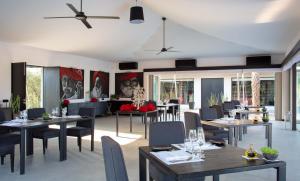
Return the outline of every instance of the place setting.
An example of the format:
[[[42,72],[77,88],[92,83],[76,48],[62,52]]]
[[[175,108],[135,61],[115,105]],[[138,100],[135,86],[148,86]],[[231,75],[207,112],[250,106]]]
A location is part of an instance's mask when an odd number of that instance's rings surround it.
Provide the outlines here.
[[[150,153],[168,165],[175,164],[179,164],[205,161],[205,153],[204,151],[217,149],[221,149],[221,147],[215,145],[210,142],[206,142],[204,132],[202,127],[197,128],[199,129],[191,129],[189,132],[189,136],[184,141],[184,143],[176,144],[171,144],[171,146],[163,146],[159,147],[159,146],[152,147],[152,152]]]

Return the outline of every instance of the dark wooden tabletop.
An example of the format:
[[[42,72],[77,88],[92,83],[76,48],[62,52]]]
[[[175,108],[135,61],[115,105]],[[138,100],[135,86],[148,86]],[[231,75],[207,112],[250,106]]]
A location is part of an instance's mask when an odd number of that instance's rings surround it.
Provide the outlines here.
[[[42,118],[38,118],[34,120],[28,120],[21,123],[9,124],[5,124],[8,123],[13,123],[10,121],[5,122],[1,124],[0,123],[0,127],[21,128],[33,128],[46,126],[48,125],[59,124],[63,122],[63,123],[67,123],[79,121],[89,120],[91,118],[85,117],[59,117],[55,118],[47,120],[43,120]]]
[[[227,127],[244,126],[256,126],[269,125],[273,123],[268,122],[260,122],[262,121],[255,122],[252,120],[228,120],[230,121],[223,119],[219,119],[221,120],[205,121],[201,121],[201,124],[209,125],[211,126],[227,128]]]
[[[204,176],[219,174],[233,173],[237,172],[253,170],[269,168],[284,167],[286,163],[283,161],[271,162],[267,162],[261,159],[253,161],[248,161],[242,157],[245,151],[245,150],[237,147],[233,147],[227,144],[224,148],[220,149],[205,151],[205,161],[189,163],[168,165],[163,162],[159,159],[150,153],[151,151],[151,147],[147,146],[139,148],[140,154],[144,155],[149,161],[159,165],[160,167],[165,169],[169,172],[182,177],[186,176],[190,178],[194,177],[198,177],[199,175]]]

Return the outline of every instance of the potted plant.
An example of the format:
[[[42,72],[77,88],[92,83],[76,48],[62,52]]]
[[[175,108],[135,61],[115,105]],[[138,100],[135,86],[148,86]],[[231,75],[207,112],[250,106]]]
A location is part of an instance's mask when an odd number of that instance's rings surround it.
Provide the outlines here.
[[[19,95],[13,96],[13,94],[10,100],[10,106],[12,109],[14,119],[15,118],[19,116],[20,110],[20,97]]]
[[[278,151],[275,149],[273,149],[269,147],[263,147],[262,146],[261,151],[263,155],[266,160],[276,160],[278,156]]]
[[[208,100],[208,103],[210,107],[214,105],[218,105],[218,101],[219,103],[218,98],[215,94],[211,93],[211,94]]]

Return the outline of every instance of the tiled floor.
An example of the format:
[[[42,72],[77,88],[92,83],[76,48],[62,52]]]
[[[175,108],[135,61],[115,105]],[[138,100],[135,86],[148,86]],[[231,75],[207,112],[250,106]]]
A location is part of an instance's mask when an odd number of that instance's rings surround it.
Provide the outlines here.
[[[122,117],[120,121],[120,137],[115,138],[115,121],[114,117],[97,118],[95,136],[96,140],[95,147],[95,152],[90,152],[90,144],[88,136],[83,142],[83,150],[80,154],[78,150],[76,139],[72,138],[68,138],[68,160],[63,162],[59,162],[58,146],[57,139],[50,140],[46,155],[42,155],[42,142],[36,139],[34,148],[35,154],[26,158],[26,174],[21,176],[19,173],[19,148],[16,146],[16,169],[15,173],[10,173],[8,156],[4,166],[0,166],[0,181],[32,181],[36,180],[47,181],[61,180],[68,181],[105,181],[105,174],[100,139],[101,135],[109,135],[118,141],[122,146],[125,157],[128,173],[131,181],[138,180],[138,147],[142,145],[148,145],[147,141],[143,137],[143,126],[139,119],[134,119],[133,129],[133,133],[129,135],[129,122],[127,117]],[[280,122],[274,122],[273,131],[273,147],[280,151],[280,159],[287,161],[287,181],[298,181],[300,177],[299,165],[300,161],[300,132],[294,132],[283,129],[284,125]],[[249,172],[234,174],[222,175],[220,181],[268,181],[275,180],[276,172],[272,169],[267,170]],[[240,144],[241,147],[247,147],[250,143],[254,143],[256,150],[263,146],[267,144],[264,138],[264,129],[259,127],[249,128],[248,133]],[[206,180],[212,180],[209,176]]]

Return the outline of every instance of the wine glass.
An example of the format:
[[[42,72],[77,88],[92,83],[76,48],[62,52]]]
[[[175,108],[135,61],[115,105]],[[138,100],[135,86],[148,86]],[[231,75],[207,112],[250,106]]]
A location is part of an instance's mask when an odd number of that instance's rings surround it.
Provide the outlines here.
[[[200,147],[201,146],[205,144],[205,136],[204,131],[202,127],[198,127],[197,132],[198,140],[197,141]]]

